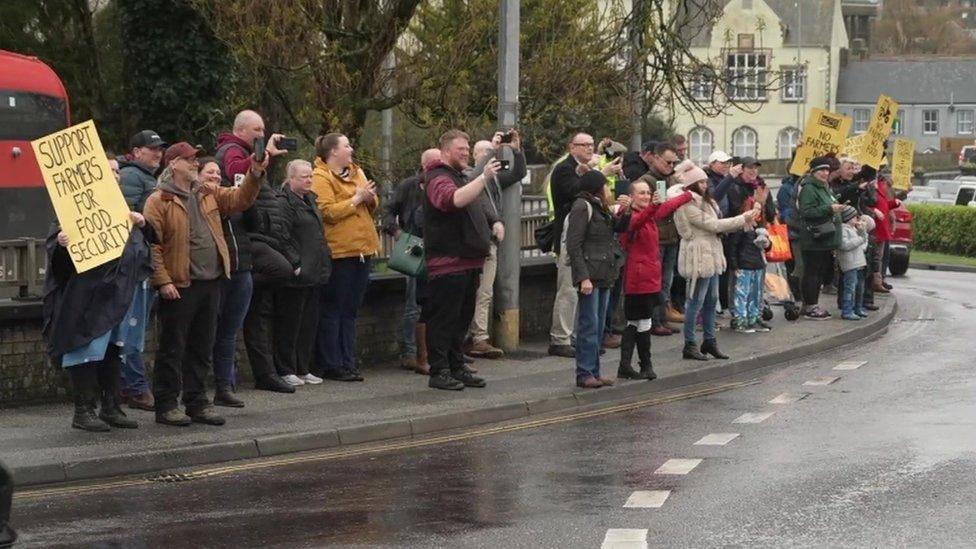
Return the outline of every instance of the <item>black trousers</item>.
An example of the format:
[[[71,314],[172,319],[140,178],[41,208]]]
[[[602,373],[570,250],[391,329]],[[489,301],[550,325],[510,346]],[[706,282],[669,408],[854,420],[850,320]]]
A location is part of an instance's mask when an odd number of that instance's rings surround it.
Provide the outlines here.
[[[189,287],[179,289],[181,298],[175,300],[159,299],[159,319],[160,323],[159,342],[154,372],[154,392],[157,414],[177,408],[177,400],[182,390],[182,399],[185,406],[192,410],[209,405],[205,383],[206,378],[212,367],[212,354],[216,332],[216,322],[219,309],[220,293],[220,280],[193,281]]]
[[[475,310],[476,293],[480,282],[481,269],[474,269],[456,273],[433,277],[427,282],[427,298],[424,303],[424,314],[427,320],[427,330],[426,335],[431,375],[447,370],[457,373],[463,366],[462,345]]]
[[[243,328],[244,342],[253,376],[255,381],[266,379],[275,372],[274,353],[272,338],[274,331],[274,298],[276,288],[271,284],[255,284]]]
[[[822,284],[831,282],[828,273],[833,273],[833,256],[831,251],[807,250],[803,248],[802,253],[804,265],[802,283],[803,304],[810,306],[818,304]]]
[[[319,318],[319,286],[311,287],[283,287],[275,289],[274,298],[274,363],[277,373],[282,376],[291,375],[304,375],[309,373],[314,350]]]

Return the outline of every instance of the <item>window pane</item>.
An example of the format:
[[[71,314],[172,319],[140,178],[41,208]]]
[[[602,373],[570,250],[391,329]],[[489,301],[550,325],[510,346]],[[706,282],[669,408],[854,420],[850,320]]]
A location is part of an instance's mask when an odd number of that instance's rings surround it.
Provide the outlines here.
[[[974,126],[974,111],[970,110],[962,110],[957,112],[957,134],[968,135],[973,134]]]
[[[689,144],[689,157],[698,164],[704,164],[713,149],[713,134],[708,128],[698,127],[689,132],[688,138]]]
[[[757,135],[755,131],[750,128],[743,127],[736,130],[733,134],[733,156],[756,156]]]

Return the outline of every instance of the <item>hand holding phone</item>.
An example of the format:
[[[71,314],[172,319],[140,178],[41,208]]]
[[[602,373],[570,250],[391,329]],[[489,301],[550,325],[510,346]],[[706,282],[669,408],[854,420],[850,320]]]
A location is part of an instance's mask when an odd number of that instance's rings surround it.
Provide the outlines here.
[[[253,147],[254,155],[256,162],[260,164],[264,162],[265,158],[266,150],[266,141],[264,137],[256,137],[253,143]]]

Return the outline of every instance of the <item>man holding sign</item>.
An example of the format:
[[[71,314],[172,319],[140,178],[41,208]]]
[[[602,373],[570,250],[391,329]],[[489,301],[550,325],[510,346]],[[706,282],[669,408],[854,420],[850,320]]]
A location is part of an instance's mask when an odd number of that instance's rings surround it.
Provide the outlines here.
[[[230,256],[220,223],[220,216],[243,211],[254,202],[264,178],[268,157],[259,162],[251,155],[251,166],[241,187],[225,187],[200,184],[198,180],[198,150],[184,141],[168,147],[163,158],[164,169],[155,192],[147,199],[144,214],[158,234],[160,243],[153,246],[154,273],[151,284],[159,289],[161,299],[159,313],[161,326],[154,378],[156,422],[167,425],[186,426],[193,422],[222,426],[226,421],[216,414],[206,392],[205,379],[210,370],[220,295],[220,281],[231,273]],[[179,410],[177,400],[181,392],[186,414]]]

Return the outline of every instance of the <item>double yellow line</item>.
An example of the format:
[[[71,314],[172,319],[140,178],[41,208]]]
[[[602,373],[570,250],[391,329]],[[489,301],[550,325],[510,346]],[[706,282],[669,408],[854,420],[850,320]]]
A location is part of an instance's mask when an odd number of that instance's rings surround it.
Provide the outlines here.
[[[718,393],[758,383],[758,378],[746,381],[721,384],[697,390],[549,418],[460,432],[455,434],[355,448],[333,450],[287,457],[245,462],[229,466],[200,469],[181,474],[161,474],[151,477],[90,484],[35,489],[16,493],[13,499],[22,500],[78,494],[166,482],[170,478],[172,482],[205,479],[225,475],[266,469],[297,464],[304,464],[418,448],[531,429],[614,414]]]

